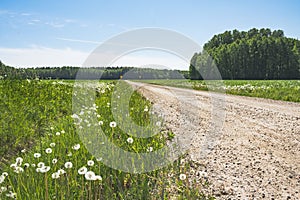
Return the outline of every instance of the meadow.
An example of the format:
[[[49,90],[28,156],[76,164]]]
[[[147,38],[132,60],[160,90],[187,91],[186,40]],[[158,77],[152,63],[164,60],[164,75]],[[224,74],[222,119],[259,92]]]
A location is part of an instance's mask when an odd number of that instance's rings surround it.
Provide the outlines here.
[[[183,79],[179,80],[144,80],[143,82],[151,83],[154,84],[172,86],[177,87],[194,89],[199,90],[203,90],[208,91],[207,83],[212,85],[212,90],[214,90],[214,83],[218,85],[222,84],[222,88],[228,94],[247,96],[254,97],[265,98],[277,100],[289,101],[296,102],[300,102],[300,80],[223,80],[218,82],[212,81],[190,80]]]
[[[96,157],[89,152],[76,130],[86,131],[92,129],[96,130],[101,128],[109,140],[124,150],[137,153],[157,151],[166,145],[174,136],[168,130],[162,130],[157,134],[148,138],[140,138],[129,135],[119,127],[120,118],[117,123],[111,111],[115,108],[111,101],[116,81],[100,81],[91,88],[97,94],[93,105],[81,107],[76,114],[72,112],[72,102],[74,81],[10,80],[0,80],[0,120],[1,124],[0,135],[1,139],[0,158],[0,199],[112,199],[215,199],[212,197],[204,196],[202,190],[208,185],[207,174],[203,171],[195,171],[190,167],[198,164],[186,159],[184,155],[172,163],[162,168],[143,173],[132,173],[110,168],[102,162],[103,157]],[[133,121],[141,126],[147,126],[150,122],[151,103],[136,92],[132,92],[129,103],[130,115]]]

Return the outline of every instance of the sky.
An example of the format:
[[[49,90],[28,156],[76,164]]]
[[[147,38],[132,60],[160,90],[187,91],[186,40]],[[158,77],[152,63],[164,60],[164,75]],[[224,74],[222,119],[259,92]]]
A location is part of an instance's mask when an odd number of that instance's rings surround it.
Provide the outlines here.
[[[149,1],[143,0],[112,0],[108,1],[96,0],[81,1],[77,0],[53,0],[49,1],[31,0],[21,1],[7,0],[1,0],[0,7],[0,59],[4,64],[16,67],[74,66],[82,66],[90,54],[100,45],[119,34],[139,28],[151,27],[172,30],[190,38],[201,46],[216,34],[235,29],[247,31],[252,28],[260,28],[283,29],[287,37],[300,38],[300,1],[296,0],[189,0],[153,0]],[[188,69],[188,61],[166,52],[148,49],[127,54],[115,61],[112,66],[138,66],[156,64],[175,69]]]

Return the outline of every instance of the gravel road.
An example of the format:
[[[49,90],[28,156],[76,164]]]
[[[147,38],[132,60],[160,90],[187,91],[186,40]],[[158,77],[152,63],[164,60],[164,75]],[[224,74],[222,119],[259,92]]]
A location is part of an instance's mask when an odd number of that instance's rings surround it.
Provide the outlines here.
[[[163,86],[159,86],[141,83],[127,82],[135,87],[148,99],[153,103],[153,111],[159,114],[164,118],[166,127],[175,133],[176,138],[188,153],[191,159],[203,166],[208,175],[208,179],[211,184],[209,188],[204,189],[206,193],[214,195],[218,199],[300,199],[300,103],[295,103],[256,98],[228,95]]]

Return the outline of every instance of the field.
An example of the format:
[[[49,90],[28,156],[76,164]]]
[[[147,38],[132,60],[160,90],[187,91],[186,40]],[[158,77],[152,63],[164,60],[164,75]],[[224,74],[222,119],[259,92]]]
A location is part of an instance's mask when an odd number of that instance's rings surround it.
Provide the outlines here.
[[[144,80],[144,82],[162,85],[172,86],[186,88],[190,88],[198,90],[208,90],[207,83],[212,85],[216,84],[220,85],[221,82],[222,88],[228,94],[240,95],[245,96],[256,97],[287,101],[300,102],[300,80],[224,80],[219,82],[209,81],[206,82],[202,81],[178,80]]]
[[[1,139],[0,158],[0,199],[117,199],[169,199],[173,198],[182,199],[213,199],[213,197],[204,197],[201,190],[209,184],[206,179],[205,172],[196,172],[204,175],[197,178],[191,175],[190,166],[197,164],[182,158],[167,166],[150,172],[140,173],[130,173],[110,168],[102,162],[103,158],[93,156],[86,148],[76,130],[84,131],[101,128],[107,137],[116,145],[127,151],[136,153],[160,150],[174,136],[166,129],[149,138],[137,138],[127,134],[119,126],[119,121],[115,122],[112,112],[111,100],[116,82],[110,81],[102,81],[90,86],[96,94],[95,102],[89,107],[83,107],[79,109],[79,113],[72,113],[72,99],[74,82],[70,81],[13,80],[1,80],[0,85],[0,116],[1,126],[0,135]],[[146,127],[150,122],[150,102],[134,91],[129,103],[131,117],[135,123]],[[96,122],[89,118],[96,118]]]

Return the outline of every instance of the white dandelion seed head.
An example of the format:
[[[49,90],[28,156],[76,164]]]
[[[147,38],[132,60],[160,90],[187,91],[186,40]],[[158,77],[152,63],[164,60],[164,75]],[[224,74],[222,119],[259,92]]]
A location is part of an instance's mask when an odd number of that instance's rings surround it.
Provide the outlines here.
[[[186,175],[184,174],[180,174],[179,176],[180,180],[185,180],[186,179]]]
[[[95,173],[93,171],[89,171],[85,173],[85,179],[88,180],[95,180]]]
[[[78,170],[78,174],[82,175],[86,174],[87,170],[88,169],[84,166],[79,169]]]
[[[66,162],[64,166],[65,166],[65,168],[69,169],[73,167],[73,166],[72,162]]]
[[[52,149],[50,148],[48,148],[44,151],[48,154],[52,153]]]
[[[41,154],[39,153],[34,153],[34,157],[37,158],[41,157]]]
[[[93,160],[89,160],[88,162],[87,160],[87,165],[89,166],[93,166],[94,165],[94,161]]]
[[[133,138],[129,137],[127,140],[128,143],[132,144],[133,142]]]
[[[74,150],[79,150],[80,148],[80,144],[76,144],[71,148]]]
[[[50,143],[50,147],[53,147],[51,148],[55,147],[56,144],[54,143]]]
[[[37,165],[37,167],[41,168],[45,166],[45,163],[43,162],[39,162]]]
[[[111,128],[115,128],[117,124],[117,123],[113,121],[114,122],[110,122],[110,124],[109,124]]]
[[[55,172],[51,175],[52,179],[58,179],[60,177],[60,173],[59,172]]]

